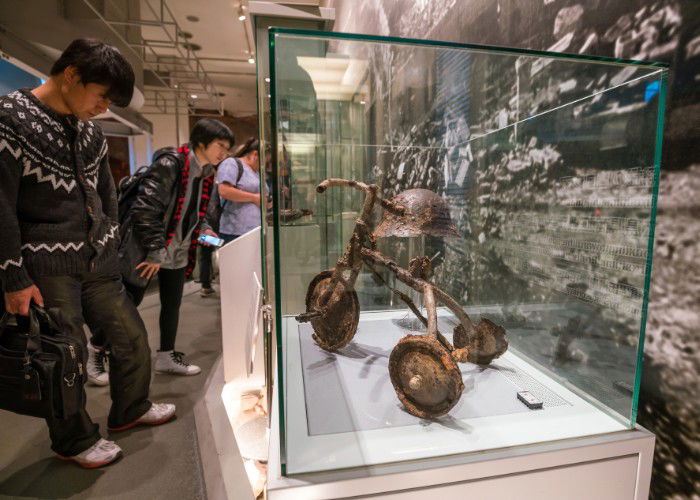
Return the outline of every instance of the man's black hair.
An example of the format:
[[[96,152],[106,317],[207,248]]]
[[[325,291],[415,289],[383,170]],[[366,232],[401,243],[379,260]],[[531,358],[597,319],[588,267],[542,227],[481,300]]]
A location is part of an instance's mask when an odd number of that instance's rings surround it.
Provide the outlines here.
[[[209,118],[203,118],[196,122],[190,133],[190,142],[194,150],[200,145],[206,148],[213,140],[223,140],[228,141],[231,148],[235,143],[235,138],[230,128],[220,121]]]
[[[132,67],[116,48],[95,39],[76,39],[67,47],[51,68],[51,77],[60,74],[69,66],[75,67],[83,85],[93,83],[108,86],[106,97],[118,107],[126,107],[130,103],[133,93],[135,77]]]

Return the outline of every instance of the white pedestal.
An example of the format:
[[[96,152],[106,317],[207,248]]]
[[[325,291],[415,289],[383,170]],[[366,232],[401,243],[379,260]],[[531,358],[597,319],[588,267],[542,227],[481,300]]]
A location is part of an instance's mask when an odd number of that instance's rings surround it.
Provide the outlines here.
[[[436,458],[283,477],[281,473],[278,412],[275,404],[271,430],[267,498],[271,500],[297,500],[355,498],[422,500],[433,497],[445,500],[472,498],[477,499],[550,500],[614,500],[627,499],[644,500],[648,497],[654,446],[654,436],[642,428],[603,435]],[[222,366],[218,363],[207,384],[206,396],[195,408],[198,437],[209,498],[224,499],[253,499],[224,403],[225,395]]]
[[[220,282],[223,361],[226,382],[237,382],[242,390],[262,387],[265,383],[264,376],[264,351],[259,299],[257,288],[262,281],[261,260],[261,241],[260,228],[256,228],[227,244],[218,251]]]
[[[267,498],[271,500],[303,499],[380,498],[404,500],[434,498],[445,500],[472,498],[479,499],[556,500],[614,500],[627,499],[644,500],[648,498],[655,437],[642,428],[590,437],[573,439],[444,457],[283,477],[281,472],[278,412],[276,406],[273,411],[269,460]]]
[[[301,499],[366,498],[426,499],[426,495],[439,495],[440,500],[471,498],[486,499],[647,499],[649,487],[655,437],[642,428],[632,430],[513,353],[507,353],[490,368],[483,370],[464,365],[463,378],[474,382],[448,417],[432,421],[419,420],[398,410],[385,361],[396,339],[389,320],[403,312],[364,313],[353,344],[340,354],[316,353],[308,343],[309,333],[291,317],[283,318],[285,385],[274,389],[268,481],[268,499]],[[528,389],[546,402],[544,410],[517,409],[516,391]],[[283,471],[280,453],[279,390],[285,391],[286,462]],[[481,409],[492,414],[477,414]]]

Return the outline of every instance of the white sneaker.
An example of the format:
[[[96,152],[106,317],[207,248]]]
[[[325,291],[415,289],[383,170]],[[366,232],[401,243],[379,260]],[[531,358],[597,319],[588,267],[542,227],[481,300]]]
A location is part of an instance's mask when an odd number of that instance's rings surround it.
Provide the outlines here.
[[[107,353],[104,348],[98,348],[92,345],[91,342],[88,342],[88,357],[86,365],[86,369],[88,377],[88,382],[94,385],[101,386],[105,386],[109,384],[109,375],[107,363]]]
[[[110,431],[121,431],[129,429],[137,425],[152,425],[150,426],[160,425],[165,423],[174,417],[176,411],[176,407],[174,404],[164,403],[152,403],[149,410],[139,418],[123,426],[115,428],[109,428]]]
[[[186,376],[199,374],[201,370],[200,366],[192,365],[184,361],[184,355],[182,352],[172,351],[158,351],[156,356],[155,371],[159,373],[169,373]]]
[[[199,292],[201,297],[205,298],[206,297],[212,296],[216,294],[216,291],[211,287],[202,287]]]
[[[116,460],[122,454],[122,450],[116,443],[100,438],[94,445],[81,453],[73,456],[64,456],[58,455],[59,460],[72,461],[85,468],[95,468],[104,466]]]

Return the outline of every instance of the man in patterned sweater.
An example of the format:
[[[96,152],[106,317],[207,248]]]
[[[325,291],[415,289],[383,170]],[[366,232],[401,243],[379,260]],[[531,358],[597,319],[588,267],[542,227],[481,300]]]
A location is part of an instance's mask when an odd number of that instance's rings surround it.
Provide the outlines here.
[[[88,120],[106,111],[111,103],[122,107],[129,104],[134,86],[134,71],[118,50],[97,40],[80,39],[71,43],[51,69],[51,78],[34,90],[19,90],[0,99],[0,219],[3,225],[3,236],[0,240],[0,273],[6,310],[11,314],[27,315],[32,301],[47,308],[65,332],[85,344],[83,324],[104,335],[111,345],[110,362],[111,408],[108,420],[109,430],[121,430],[141,424],[157,425],[173,418],[175,405],[151,403],[148,399],[151,371],[146,329],[136,309],[126,295],[118,271],[117,250],[119,238],[115,187],[108,164],[106,141],[99,127]],[[47,420],[53,450],[62,458],[89,468],[105,465],[120,457],[121,449],[115,443],[103,439],[84,408],[76,414],[63,420]]]

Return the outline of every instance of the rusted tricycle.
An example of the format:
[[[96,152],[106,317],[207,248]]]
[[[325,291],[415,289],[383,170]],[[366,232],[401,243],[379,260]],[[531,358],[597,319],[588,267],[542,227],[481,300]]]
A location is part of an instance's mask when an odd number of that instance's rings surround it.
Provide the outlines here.
[[[406,270],[376,249],[376,238],[391,236],[416,236],[424,234],[440,237],[459,237],[444,200],[434,192],[424,189],[405,190],[390,200],[382,198],[376,185],[341,179],[328,179],[317,185],[317,192],[322,193],[332,186],[350,187],[365,192],[364,204],[347,247],[334,268],[320,272],[311,280],[306,297],[306,311],[295,318],[301,322],[310,322],[313,328],[313,338],[320,347],[329,352],[337,351],[349,343],[357,331],[361,307],[354,286],[363,265],[367,265],[376,277],[404,302],[427,328],[427,334],[413,334],[403,337],[392,350],[389,361],[390,378],[398,397],[409,413],[422,418],[432,418],[446,414],[459,400],[464,388],[457,362],[487,364],[505,352],[508,346],[504,328],[483,317],[476,326],[454,298],[430,281],[431,261],[426,257],[415,257]],[[427,319],[407,295],[389,285],[376,270],[378,265],[387,268],[402,282],[422,294],[427,314]],[[454,347],[438,329],[437,303],[443,303],[457,318],[460,324],[454,328]],[[377,202],[384,208],[384,214],[379,226],[372,232],[368,225],[373,208]]]

